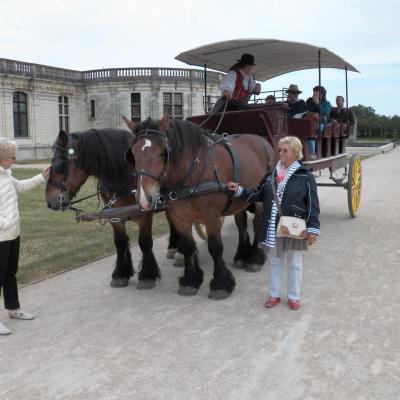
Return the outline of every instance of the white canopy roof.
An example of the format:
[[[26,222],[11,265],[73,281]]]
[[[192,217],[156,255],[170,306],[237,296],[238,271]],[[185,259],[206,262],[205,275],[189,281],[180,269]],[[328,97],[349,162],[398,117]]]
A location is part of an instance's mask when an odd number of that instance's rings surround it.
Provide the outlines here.
[[[249,53],[253,55],[255,59],[255,66],[253,70],[255,76],[257,80],[264,81],[286,73],[301,70],[318,68],[318,52],[321,51],[321,68],[326,68],[347,69],[348,71],[359,72],[356,68],[337,55],[327,49],[303,43],[269,39],[237,39],[210,44],[187,51],[180,54],[175,58],[190,65],[198,66],[210,68],[218,71],[225,72],[239,59],[243,53]]]

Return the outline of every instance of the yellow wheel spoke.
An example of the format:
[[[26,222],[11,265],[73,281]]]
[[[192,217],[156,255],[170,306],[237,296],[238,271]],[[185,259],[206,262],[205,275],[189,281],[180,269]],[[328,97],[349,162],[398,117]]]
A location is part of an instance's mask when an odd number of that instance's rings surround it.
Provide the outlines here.
[[[360,206],[361,195],[362,177],[362,173],[361,162],[359,158],[355,158],[353,157],[350,162],[349,169],[350,169],[349,173],[348,192],[348,202],[350,214],[354,218]]]

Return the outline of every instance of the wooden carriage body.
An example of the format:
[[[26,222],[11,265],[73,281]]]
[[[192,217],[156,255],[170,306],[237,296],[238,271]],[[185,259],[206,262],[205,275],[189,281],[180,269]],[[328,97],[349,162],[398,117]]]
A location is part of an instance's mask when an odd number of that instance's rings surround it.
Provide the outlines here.
[[[287,105],[281,102],[273,104],[250,104],[247,109],[238,111],[230,111],[223,113],[217,113],[211,116],[206,114],[188,118],[188,120],[218,134],[255,134],[264,137],[273,147],[277,152],[279,139],[289,135],[298,137],[303,145],[304,161],[309,168],[315,171],[327,168],[337,169],[343,167],[347,164],[346,143],[349,136],[350,125],[341,123],[328,123],[323,132],[319,135],[317,126],[310,120],[305,119],[287,118]],[[314,139],[317,144],[317,153],[320,157],[316,160],[311,160],[309,141]]]

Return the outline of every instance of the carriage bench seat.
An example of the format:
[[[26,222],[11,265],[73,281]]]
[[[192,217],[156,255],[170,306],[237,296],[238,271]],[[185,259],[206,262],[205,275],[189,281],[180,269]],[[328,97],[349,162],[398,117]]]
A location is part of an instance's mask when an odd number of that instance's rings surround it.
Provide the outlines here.
[[[309,139],[318,139],[318,133],[316,128],[312,121],[304,119],[288,118],[288,134],[291,136],[296,136],[303,141]]]

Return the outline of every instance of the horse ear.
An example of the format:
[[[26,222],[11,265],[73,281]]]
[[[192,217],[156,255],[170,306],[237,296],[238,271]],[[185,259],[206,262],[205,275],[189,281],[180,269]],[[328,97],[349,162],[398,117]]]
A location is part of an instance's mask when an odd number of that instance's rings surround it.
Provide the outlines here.
[[[132,153],[132,149],[130,146],[125,152],[124,156],[125,160],[128,164],[133,165],[134,163],[134,157]]]
[[[165,113],[160,121],[160,131],[163,132],[167,132],[169,125],[169,117],[167,113]]]
[[[68,142],[68,136],[67,132],[64,130],[60,130],[58,136],[58,141],[64,146],[66,146]]]
[[[130,130],[131,130],[133,133],[135,129],[135,125],[134,122],[130,119],[124,116],[122,116],[122,118],[125,122]]]

